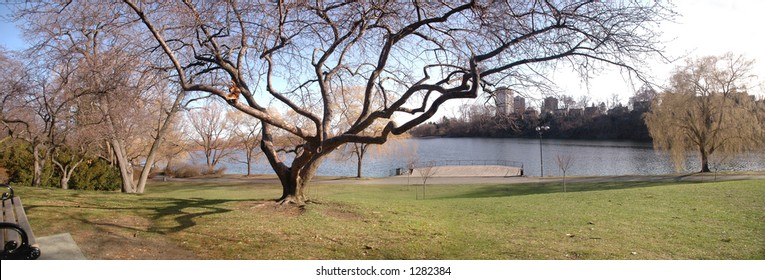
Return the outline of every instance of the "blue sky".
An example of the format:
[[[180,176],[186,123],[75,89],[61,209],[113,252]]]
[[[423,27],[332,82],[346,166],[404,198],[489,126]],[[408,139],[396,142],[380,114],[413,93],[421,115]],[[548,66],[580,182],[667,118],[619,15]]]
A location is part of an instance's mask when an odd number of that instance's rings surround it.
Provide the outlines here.
[[[7,7],[0,5],[0,45],[8,49],[16,50],[23,49],[26,45],[22,39],[20,34],[14,23],[9,22],[6,17],[7,17],[9,12]]]

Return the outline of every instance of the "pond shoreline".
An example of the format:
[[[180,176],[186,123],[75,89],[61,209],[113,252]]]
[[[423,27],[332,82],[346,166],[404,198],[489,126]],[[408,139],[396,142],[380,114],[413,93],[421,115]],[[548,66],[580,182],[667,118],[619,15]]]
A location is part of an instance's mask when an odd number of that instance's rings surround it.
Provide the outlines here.
[[[749,180],[765,179],[765,171],[760,172],[750,172],[714,173],[671,174],[663,175],[634,175],[612,176],[566,176],[566,182],[590,182],[594,183],[609,182],[625,182],[640,181],[663,182],[703,182]],[[542,183],[563,182],[563,177],[553,176],[541,178],[536,176],[502,177],[501,176],[485,177],[466,176],[462,177],[447,177],[433,176],[427,179],[427,184],[442,184],[446,185],[457,184],[513,184],[538,182]],[[417,185],[422,183],[422,176],[416,175],[404,175],[372,178],[366,177],[361,178],[338,176],[318,176],[310,183],[317,184],[358,185]],[[276,175],[267,175],[263,174],[250,176],[229,174],[221,176],[186,178],[167,178],[167,181],[182,182],[206,182],[239,183],[268,184],[279,185],[279,181]],[[163,181],[162,176],[152,180]]]

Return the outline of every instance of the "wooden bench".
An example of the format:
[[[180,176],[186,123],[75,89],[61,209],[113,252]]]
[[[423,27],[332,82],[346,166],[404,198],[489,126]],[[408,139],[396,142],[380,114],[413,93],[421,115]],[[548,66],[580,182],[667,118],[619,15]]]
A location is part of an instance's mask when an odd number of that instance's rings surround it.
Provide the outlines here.
[[[3,244],[2,259],[29,259],[27,260],[37,259],[41,253],[38,245],[36,241],[19,197],[14,196],[13,189],[8,185],[0,184],[0,187],[8,188],[8,192],[2,194],[2,223],[0,223],[0,244]]]

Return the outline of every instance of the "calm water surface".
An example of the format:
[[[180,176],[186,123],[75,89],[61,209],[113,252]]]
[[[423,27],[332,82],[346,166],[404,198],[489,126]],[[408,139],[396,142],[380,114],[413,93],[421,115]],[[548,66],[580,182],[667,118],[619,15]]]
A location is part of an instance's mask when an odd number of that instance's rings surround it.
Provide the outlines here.
[[[538,139],[445,138],[420,139],[404,139],[399,143],[389,143],[389,155],[372,155],[365,158],[363,166],[363,175],[367,177],[382,177],[391,175],[394,169],[405,167],[411,157],[417,158],[420,162],[431,161],[466,160],[501,160],[522,162],[526,175],[537,177],[540,173],[540,143]],[[650,143],[615,141],[591,141],[543,139],[541,144],[545,176],[558,176],[562,174],[556,162],[557,156],[570,156],[572,160],[571,166],[566,175],[596,175],[600,176],[611,175],[653,175],[677,173],[667,153],[654,152]],[[765,153],[747,153],[728,159],[724,162],[716,162],[713,157],[710,168],[729,171],[765,170]],[[336,176],[356,176],[356,160],[329,157],[319,169],[317,175]],[[269,174],[274,173],[264,158],[260,158],[252,169],[254,174]],[[227,173],[246,174],[246,165],[240,163],[226,162]],[[680,172],[692,172],[700,169],[698,156],[692,155],[687,158],[686,169]],[[194,158],[194,162],[201,162],[205,160],[198,155]]]

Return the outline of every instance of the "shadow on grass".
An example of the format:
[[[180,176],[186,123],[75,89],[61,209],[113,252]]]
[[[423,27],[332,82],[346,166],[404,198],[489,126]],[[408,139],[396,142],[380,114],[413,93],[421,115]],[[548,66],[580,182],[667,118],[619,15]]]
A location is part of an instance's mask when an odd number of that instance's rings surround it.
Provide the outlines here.
[[[31,211],[56,208],[55,212],[64,213],[70,218],[86,224],[98,227],[103,227],[163,234],[169,234],[182,231],[197,225],[198,219],[208,216],[218,215],[233,211],[234,205],[228,207],[224,205],[231,202],[262,201],[255,199],[214,199],[192,198],[188,199],[168,198],[154,198],[144,197],[139,200],[125,201],[121,203],[107,202],[93,202],[79,201],[76,206],[42,205],[30,205],[27,210]],[[125,222],[120,217],[145,217],[150,223],[147,227],[143,227]],[[107,220],[99,218],[105,212],[109,213],[115,219]],[[69,211],[65,209],[72,209],[75,211]],[[134,206],[125,204],[136,204]]]
[[[564,192],[563,185],[563,181],[559,182],[530,183],[514,184],[490,185],[473,188],[469,191],[453,195],[443,195],[434,197],[434,199],[476,198],[482,198],[501,197],[543,194],[560,193]],[[567,182],[566,192],[582,192],[642,188],[660,186],[670,184],[693,184],[697,182],[678,182],[656,181],[625,181],[623,182]]]
[[[245,200],[209,199],[197,198],[186,199],[164,198],[152,198],[151,200],[167,205],[166,206],[152,209],[156,212],[152,217],[153,224],[149,231],[162,233],[165,234],[178,232],[197,225],[195,219],[207,216],[225,213],[233,210],[220,206],[226,203],[230,202],[247,201]],[[163,221],[169,218],[175,222],[171,223]],[[166,222],[170,225],[163,226]]]

